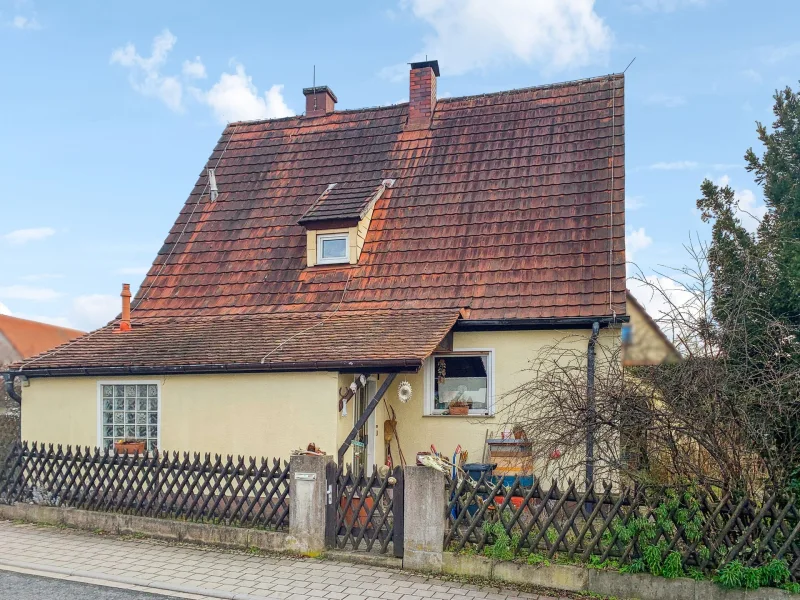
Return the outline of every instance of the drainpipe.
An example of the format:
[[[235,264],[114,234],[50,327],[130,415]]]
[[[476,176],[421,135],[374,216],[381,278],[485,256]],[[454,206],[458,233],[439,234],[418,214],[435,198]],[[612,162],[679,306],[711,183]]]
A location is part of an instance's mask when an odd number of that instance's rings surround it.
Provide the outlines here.
[[[592,326],[592,332],[588,343],[587,356],[587,399],[588,403],[587,416],[586,449],[586,480],[587,488],[593,486],[594,472],[594,421],[596,412],[595,397],[595,374],[596,352],[596,343],[599,332],[599,322],[594,322]]]
[[[4,384],[6,393],[10,398],[16,402],[21,405],[21,396],[17,394],[14,388],[14,377],[12,373],[3,373]]]

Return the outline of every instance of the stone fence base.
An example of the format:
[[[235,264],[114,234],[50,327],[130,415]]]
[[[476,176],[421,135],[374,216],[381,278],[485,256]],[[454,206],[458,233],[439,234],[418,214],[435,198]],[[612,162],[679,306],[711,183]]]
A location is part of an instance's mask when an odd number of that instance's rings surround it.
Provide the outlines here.
[[[587,592],[598,595],[645,600],[769,600],[798,598],[785,591],[772,588],[763,588],[753,591],[725,590],[710,582],[682,578],[673,580],[647,575],[630,575],[575,566],[556,565],[534,566],[513,562],[495,561],[479,556],[455,555],[444,551],[441,555],[441,571],[448,574],[489,580],[504,583],[538,586],[573,592]],[[162,540],[204,544],[239,549],[256,548],[267,551],[307,555],[307,540],[300,540],[288,533],[97,512],[26,504],[0,505],[0,520],[15,520],[94,531],[100,530],[119,535],[141,535]],[[356,552],[324,552],[325,557],[378,565],[385,567],[401,567],[401,561],[392,557]],[[429,572],[431,565],[426,559],[417,567]],[[403,561],[402,567],[414,569],[407,561]]]

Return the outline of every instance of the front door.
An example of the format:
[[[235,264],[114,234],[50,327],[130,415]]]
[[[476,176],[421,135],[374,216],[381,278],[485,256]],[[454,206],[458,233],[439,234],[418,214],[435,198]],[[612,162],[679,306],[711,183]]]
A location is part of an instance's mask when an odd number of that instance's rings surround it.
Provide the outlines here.
[[[353,465],[356,470],[362,469],[366,471],[374,465],[375,455],[375,415],[374,410],[369,418],[359,430],[352,444],[353,450]],[[364,413],[369,402],[376,393],[376,382],[370,379],[365,387],[359,389],[355,396],[354,413],[354,425]]]

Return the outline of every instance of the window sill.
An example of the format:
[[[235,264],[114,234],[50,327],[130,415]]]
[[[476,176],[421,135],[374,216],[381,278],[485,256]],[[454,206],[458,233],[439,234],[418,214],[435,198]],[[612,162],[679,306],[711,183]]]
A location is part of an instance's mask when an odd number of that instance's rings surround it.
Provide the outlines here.
[[[496,415],[489,413],[474,413],[462,415],[438,414],[432,413],[434,414],[424,414],[423,417],[449,418],[492,418]]]

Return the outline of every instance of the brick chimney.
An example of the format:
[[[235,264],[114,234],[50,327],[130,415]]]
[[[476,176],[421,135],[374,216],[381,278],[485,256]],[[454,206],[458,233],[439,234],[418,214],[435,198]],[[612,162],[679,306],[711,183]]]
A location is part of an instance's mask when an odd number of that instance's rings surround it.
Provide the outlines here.
[[[314,117],[323,116],[334,112],[335,103],[339,100],[328,86],[318,86],[303,89],[303,93],[306,98],[306,109],[305,113],[306,117]]]
[[[122,300],[122,311],[118,331],[123,332],[131,330],[130,315],[130,300],[131,298],[130,285],[125,282],[122,286],[121,296]]]
[[[436,90],[436,78],[440,75],[438,61],[434,60],[421,62],[411,63],[410,79],[409,112],[407,130],[424,129],[429,127],[437,103]]]

